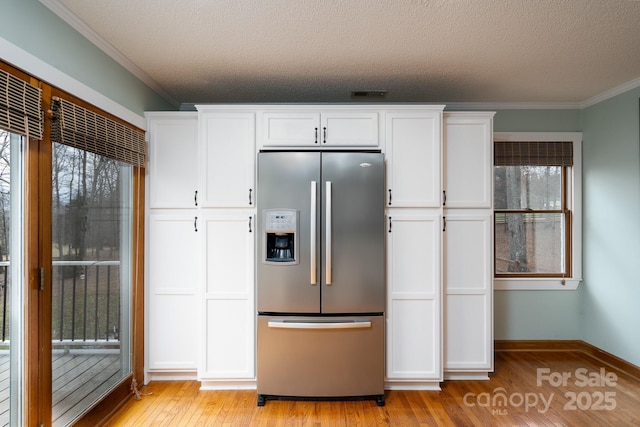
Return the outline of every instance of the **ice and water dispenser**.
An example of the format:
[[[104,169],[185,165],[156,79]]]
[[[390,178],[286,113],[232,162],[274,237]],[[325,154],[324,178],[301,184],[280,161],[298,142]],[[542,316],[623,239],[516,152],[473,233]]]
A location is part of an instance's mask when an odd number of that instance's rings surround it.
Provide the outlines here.
[[[291,209],[273,209],[264,211],[265,219],[265,254],[264,263],[293,264],[298,264],[298,232],[297,228],[298,218],[298,211]]]

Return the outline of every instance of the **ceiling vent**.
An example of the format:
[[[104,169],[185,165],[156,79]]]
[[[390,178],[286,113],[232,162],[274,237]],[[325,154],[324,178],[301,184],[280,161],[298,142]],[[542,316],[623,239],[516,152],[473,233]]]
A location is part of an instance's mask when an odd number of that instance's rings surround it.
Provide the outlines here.
[[[377,98],[384,97],[386,94],[386,90],[354,90],[352,91],[351,92],[351,96],[354,97],[372,97]]]

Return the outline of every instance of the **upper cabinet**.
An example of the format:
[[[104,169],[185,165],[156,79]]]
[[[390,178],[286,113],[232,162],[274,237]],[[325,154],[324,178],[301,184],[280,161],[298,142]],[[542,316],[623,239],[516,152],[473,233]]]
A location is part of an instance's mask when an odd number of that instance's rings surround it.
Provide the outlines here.
[[[387,193],[387,207],[441,207],[441,136],[442,108],[429,110],[386,112],[386,129]]]
[[[199,108],[200,128],[200,186],[199,202],[202,207],[220,207],[253,208],[255,204],[255,113],[210,111],[205,108]]]
[[[319,148],[342,147],[375,147],[379,146],[378,111],[343,110],[333,111],[307,111],[303,110],[287,111],[267,111],[262,114],[262,147],[300,147]]]
[[[443,202],[446,208],[492,208],[493,144],[493,120],[494,112],[446,112],[444,116],[444,148],[443,152],[444,166],[444,198]]]
[[[197,158],[198,146],[197,130],[198,118],[196,113],[167,113],[160,112],[146,114],[148,121],[149,157],[149,208],[195,208],[197,204],[197,192],[198,170]]]

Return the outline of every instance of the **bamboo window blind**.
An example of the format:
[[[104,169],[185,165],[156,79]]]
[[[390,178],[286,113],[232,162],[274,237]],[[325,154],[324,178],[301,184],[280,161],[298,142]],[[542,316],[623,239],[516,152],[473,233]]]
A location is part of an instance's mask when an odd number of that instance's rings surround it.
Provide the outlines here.
[[[527,142],[517,141],[494,141],[494,165],[497,166],[573,166],[573,143],[570,141],[558,141],[554,142],[546,141],[531,141]]]
[[[41,109],[41,102],[42,96],[41,89],[9,74],[5,70],[0,70],[0,128],[18,134],[38,139],[42,139],[43,131],[43,115]]]
[[[107,157],[136,166],[143,167],[146,159],[146,145],[143,132],[114,121],[108,118],[61,98],[52,98],[52,105],[53,117],[51,123],[53,141]]]

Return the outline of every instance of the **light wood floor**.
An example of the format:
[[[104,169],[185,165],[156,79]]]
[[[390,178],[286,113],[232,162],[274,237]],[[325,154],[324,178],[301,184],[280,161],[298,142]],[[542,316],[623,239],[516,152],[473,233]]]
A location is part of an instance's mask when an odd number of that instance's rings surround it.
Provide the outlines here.
[[[387,391],[385,407],[378,407],[374,401],[285,401],[269,400],[264,407],[256,406],[256,391],[199,391],[199,382],[153,382],[141,390],[147,394],[140,400],[131,399],[107,422],[107,426],[369,426],[582,426],[640,426],[640,377],[635,369],[622,371],[605,359],[580,351],[495,351],[495,372],[489,381],[444,381],[441,391]]]

